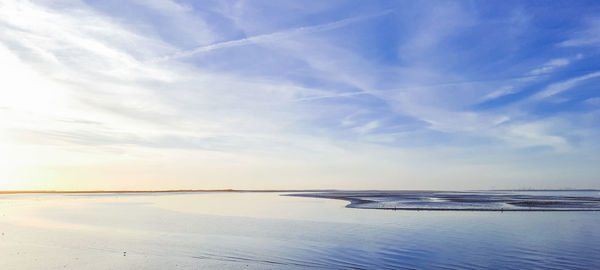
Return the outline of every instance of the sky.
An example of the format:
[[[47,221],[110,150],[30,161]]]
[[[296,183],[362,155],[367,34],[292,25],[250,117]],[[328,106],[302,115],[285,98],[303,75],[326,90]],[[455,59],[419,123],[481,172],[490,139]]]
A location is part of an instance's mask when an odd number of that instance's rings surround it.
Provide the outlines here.
[[[294,189],[317,188],[358,189],[471,189],[535,188],[600,188],[600,1],[181,1],[177,0],[33,1],[0,1],[0,190],[71,190],[227,188],[248,189]]]

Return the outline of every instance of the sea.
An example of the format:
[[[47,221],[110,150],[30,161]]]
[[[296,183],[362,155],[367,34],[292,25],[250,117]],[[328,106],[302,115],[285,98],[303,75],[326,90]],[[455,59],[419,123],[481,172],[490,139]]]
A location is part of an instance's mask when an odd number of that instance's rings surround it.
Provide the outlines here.
[[[352,192],[336,191],[336,193],[302,192],[205,192],[57,194],[0,194],[0,269],[600,269],[600,213],[594,204],[600,197],[599,191],[520,191],[430,192],[424,193],[401,191],[395,192]],[[451,200],[464,195],[487,197],[519,200],[512,205],[521,211],[504,211],[505,207],[498,208],[494,198],[492,208],[481,211],[472,207],[456,207],[462,200]],[[542,196],[544,201],[584,201],[584,206],[561,208],[559,203],[526,204],[523,200],[541,201],[535,196]],[[426,197],[417,208],[401,209],[406,201],[406,193],[411,199]],[[445,209],[437,209],[446,201],[453,205]],[[526,211],[534,207],[552,207],[539,211]],[[434,203],[434,207],[422,206],[424,200]],[[358,202],[349,198],[355,195],[363,199]]]

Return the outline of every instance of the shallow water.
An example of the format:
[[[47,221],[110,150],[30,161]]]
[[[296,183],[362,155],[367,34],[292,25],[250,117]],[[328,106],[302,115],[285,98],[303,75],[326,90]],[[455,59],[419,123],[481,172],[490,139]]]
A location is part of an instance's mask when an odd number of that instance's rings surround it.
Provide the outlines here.
[[[462,269],[524,269],[539,268],[562,269],[596,269],[600,264],[600,212],[516,212],[388,211],[345,208],[347,201],[312,198],[281,196],[277,193],[224,193],[118,194],[25,194],[0,196],[0,269],[263,269],[406,269],[423,268]]]

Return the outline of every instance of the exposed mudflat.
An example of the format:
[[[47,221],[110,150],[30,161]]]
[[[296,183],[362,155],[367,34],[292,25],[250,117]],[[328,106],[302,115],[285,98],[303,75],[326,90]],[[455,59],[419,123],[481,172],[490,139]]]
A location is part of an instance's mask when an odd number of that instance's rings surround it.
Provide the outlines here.
[[[396,210],[434,210],[457,211],[600,211],[600,193],[596,191],[470,191],[466,192],[432,191],[335,191],[331,192],[319,192],[286,194],[292,196],[323,198],[345,200],[351,202],[346,207],[353,208]]]

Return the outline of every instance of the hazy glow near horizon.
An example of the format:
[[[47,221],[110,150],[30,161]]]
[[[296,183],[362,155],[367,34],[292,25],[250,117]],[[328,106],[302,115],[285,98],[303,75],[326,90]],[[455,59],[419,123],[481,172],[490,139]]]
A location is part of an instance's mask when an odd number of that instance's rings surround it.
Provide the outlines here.
[[[504,188],[600,188],[600,30],[600,4],[594,0],[569,3],[429,1],[310,1],[121,1],[66,1],[0,1],[0,71],[4,75],[0,85],[0,189],[153,189],[214,188],[469,189]]]

